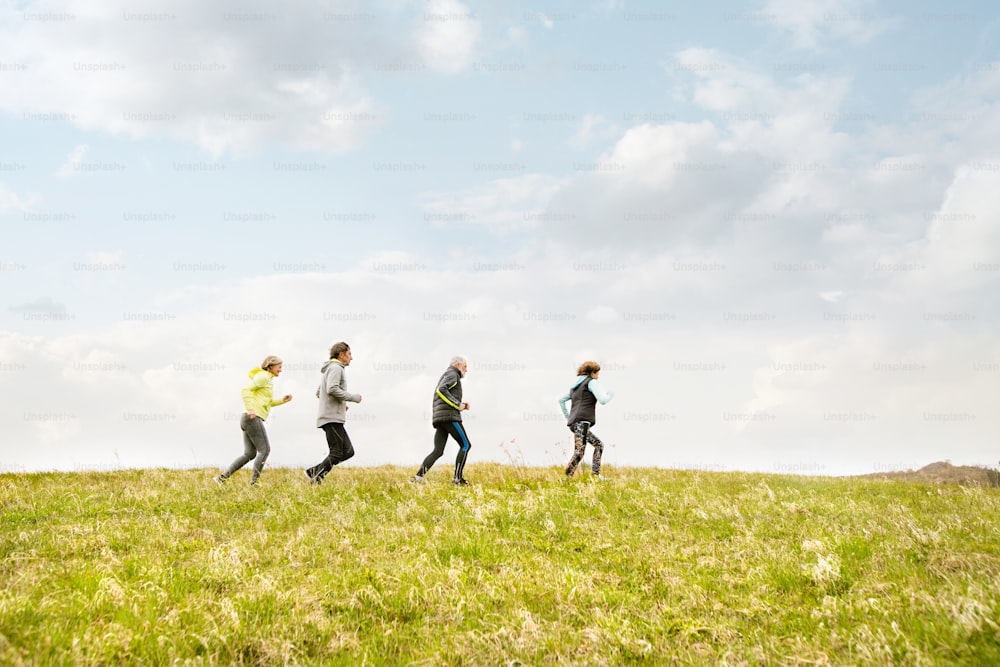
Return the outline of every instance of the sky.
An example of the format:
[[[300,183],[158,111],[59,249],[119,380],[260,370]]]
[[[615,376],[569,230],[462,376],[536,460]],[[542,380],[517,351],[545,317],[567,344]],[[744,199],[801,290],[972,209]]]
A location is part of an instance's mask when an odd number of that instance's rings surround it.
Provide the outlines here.
[[[238,422],[248,371],[272,353],[286,361],[274,391],[295,397],[268,418],[272,466],[309,466],[326,456],[325,439],[316,425],[318,371],[336,340],[352,345],[348,389],[363,396],[346,423],[357,453],[347,466],[417,465],[432,448],[430,405],[437,380],[453,355],[466,355],[470,460],[544,466],[565,464],[572,444],[558,405],[583,360],[597,360],[614,399],[599,408],[594,430],[606,444],[605,465],[802,474],[850,475],[918,468],[934,461],[995,466],[1000,458],[998,289],[1000,272],[1000,14],[993,3],[975,1],[773,0],[704,2],[376,0],[369,2],[0,2],[0,329],[0,472],[224,467],[243,450]],[[450,442],[441,466],[447,468],[458,447]]]

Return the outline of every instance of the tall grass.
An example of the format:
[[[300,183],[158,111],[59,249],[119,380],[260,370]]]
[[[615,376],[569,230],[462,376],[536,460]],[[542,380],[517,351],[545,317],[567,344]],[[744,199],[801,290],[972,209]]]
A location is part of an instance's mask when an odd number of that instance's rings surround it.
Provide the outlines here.
[[[266,469],[259,488],[250,488],[245,470],[221,488],[211,483],[212,470],[0,475],[2,586],[0,594],[0,663],[7,664],[492,664],[1000,664],[1000,495],[996,490],[899,482],[641,469],[606,469],[609,481],[595,484],[585,474],[566,482],[558,469],[471,464],[466,472],[476,485],[463,489],[449,484],[447,470],[433,470],[421,486],[406,482],[412,469],[336,469],[322,487],[310,487],[299,470]]]

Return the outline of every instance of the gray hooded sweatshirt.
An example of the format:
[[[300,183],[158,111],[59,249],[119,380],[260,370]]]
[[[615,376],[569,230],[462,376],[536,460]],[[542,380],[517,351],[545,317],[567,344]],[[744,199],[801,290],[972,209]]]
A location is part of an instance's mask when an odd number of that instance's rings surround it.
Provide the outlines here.
[[[335,359],[327,362],[321,367],[322,378],[316,393],[319,403],[317,423],[317,428],[329,423],[344,423],[346,419],[346,402],[360,402],[360,395],[347,392],[345,368],[342,363]]]

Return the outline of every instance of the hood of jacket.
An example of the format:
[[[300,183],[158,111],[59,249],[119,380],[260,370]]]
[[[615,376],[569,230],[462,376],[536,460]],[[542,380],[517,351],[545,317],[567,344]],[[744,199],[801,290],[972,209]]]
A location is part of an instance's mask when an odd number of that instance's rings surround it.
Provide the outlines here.
[[[263,369],[259,367],[255,367],[249,371],[248,375],[250,379],[252,379],[259,373],[263,371]]]

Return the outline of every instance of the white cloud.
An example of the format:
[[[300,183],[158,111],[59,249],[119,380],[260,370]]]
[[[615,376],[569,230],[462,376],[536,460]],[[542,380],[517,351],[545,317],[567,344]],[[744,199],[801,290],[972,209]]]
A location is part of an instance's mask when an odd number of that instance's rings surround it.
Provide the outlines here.
[[[8,306],[8,309],[14,312],[29,313],[62,313],[66,311],[66,305],[55,301],[50,297],[44,297],[40,297],[32,301]]]
[[[876,123],[851,136],[837,129],[836,118],[850,90],[848,78],[804,75],[783,83],[750,64],[715,50],[687,49],[676,54],[677,74],[686,80],[688,100],[714,113],[700,122],[647,123],[626,129],[611,148],[590,162],[582,162],[551,195],[549,211],[573,214],[544,228],[570,243],[598,238],[609,248],[635,248],[654,252],[657,243],[688,244],[694,249],[734,243],[770,253],[780,248],[786,256],[774,259],[826,262],[832,271],[847,271],[846,287],[860,278],[856,266],[872,265],[883,248],[891,252],[924,233],[924,218],[940,204],[957,159],[952,136],[927,121],[909,131],[888,132]],[[976,108],[974,90],[982,90],[982,82],[960,86],[970,108]],[[970,150],[989,159],[981,146],[968,146]]]
[[[10,211],[28,211],[28,206],[21,198],[17,193],[9,189],[2,183],[0,183],[0,214]]]
[[[469,7],[456,0],[428,0],[421,19],[423,24],[418,33],[417,42],[419,51],[423,59],[434,69],[448,73],[456,73],[467,68],[474,60],[476,47],[482,31],[481,24]]]
[[[583,147],[589,144],[599,136],[602,136],[609,133],[609,126],[605,118],[599,114],[588,113],[584,115],[570,140],[570,146]]]
[[[90,147],[84,143],[76,146],[67,156],[66,160],[58,168],[55,175],[62,178],[69,178],[74,176],[79,173],[79,166]]]
[[[216,155],[229,151],[241,153],[271,142],[309,150],[342,152],[360,144],[383,120],[381,111],[365,90],[363,73],[413,60],[406,40],[387,40],[377,33],[380,23],[325,20],[316,10],[296,12],[287,4],[281,12],[251,11],[235,2],[207,6],[192,2],[173,3],[169,11],[152,13],[166,18],[154,21],[126,18],[150,14],[136,10],[81,10],[70,3],[59,0],[46,4],[46,12],[76,15],[78,20],[47,23],[21,20],[21,9],[9,8],[10,21],[0,21],[0,37],[8,58],[23,65],[32,75],[10,78],[0,99],[0,109],[30,118],[57,117],[81,128],[138,138],[164,135],[192,142]]]
[[[525,11],[525,18],[536,22],[547,29],[551,30],[554,26],[554,21],[542,11]]]
[[[792,34],[795,46],[799,48],[818,48],[828,39],[846,40],[858,44],[866,43],[891,27],[895,23],[890,19],[876,14],[877,6],[873,0],[815,0],[805,3],[794,0],[767,0],[764,6],[764,14],[778,26]]]
[[[422,197],[422,205],[426,211],[425,218],[437,226],[460,227],[481,227],[500,232],[537,227],[549,221],[552,217],[545,214],[553,193],[557,192],[565,181],[540,174],[527,174],[522,176],[495,179],[482,186],[457,193],[428,193]],[[512,164],[515,168],[521,165]]]
[[[508,26],[503,34],[503,39],[498,41],[497,47],[505,46],[520,49],[524,49],[529,45],[530,41],[529,33],[524,27],[517,25]]]
[[[769,173],[760,166],[767,158],[737,149],[725,142],[714,124],[704,121],[697,123],[646,124],[628,129],[608,152],[590,161],[579,160],[573,176],[552,193],[549,208],[554,217],[545,230],[574,243],[600,238],[602,246],[653,249],[664,240],[699,243],[729,227],[727,216],[752,202],[769,178]]]
[[[597,10],[610,14],[617,13],[623,11],[625,7],[625,0],[596,0],[593,4]]]
[[[621,321],[622,315],[613,308],[609,306],[601,305],[591,309],[584,315],[587,321],[601,324],[616,323]]]
[[[887,252],[878,259],[899,289],[921,293],[925,303],[943,312],[951,306],[957,310],[968,309],[980,310],[978,306],[965,300],[956,300],[956,296],[971,295],[976,299],[991,299],[994,291],[1000,284],[1000,226],[997,212],[1000,208],[1000,191],[996,187],[996,173],[966,165],[959,168],[938,209],[924,216],[927,231],[922,238],[895,252]]]
[[[838,290],[833,290],[829,291],[821,292],[817,295],[823,300],[830,303],[837,303],[843,300],[846,295],[845,292]]]
[[[850,81],[849,77],[807,73],[803,73],[793,77],[790,84],[784,84],[776,80],[773,72],[764,71],[751,63],[716,49],[693,47],[678,51],[666,70],[675,76],[694,79],[689,97],[698,107],[721,113],[725,121],[733,126],[740,138],[745,133],[782,123],[788,131],[796,129],[802,131],[801,139],[808,130],[829,127],[833,122],[823,114],[837,111],[849,91]],[[794,126],[804,123],[809,127],[798,128]],[[788,139],[799,139],[799,134]]]

